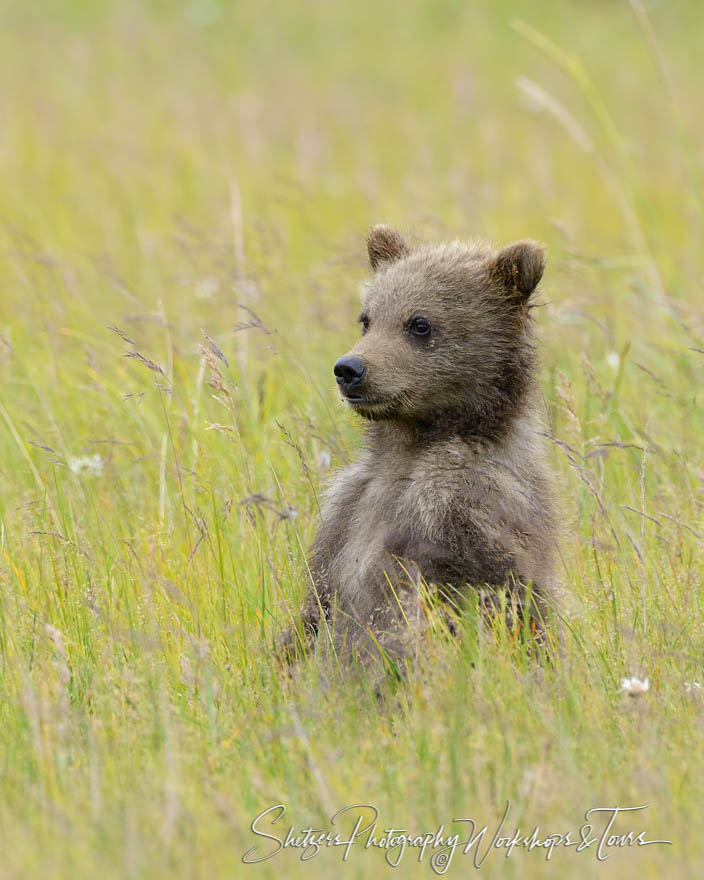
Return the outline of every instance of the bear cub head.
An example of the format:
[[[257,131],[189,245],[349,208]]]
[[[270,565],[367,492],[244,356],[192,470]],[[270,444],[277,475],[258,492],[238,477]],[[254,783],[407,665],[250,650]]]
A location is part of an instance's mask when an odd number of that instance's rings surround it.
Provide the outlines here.
[[[528,392],[536,368],[530,316],[530,300],[543,274],[545,259],[543,247],[532,241],[519,241],[497,251],[482,243],[459,243],[411,248],[397,231],[381,224],[372,228],[368,238],[368,253],[374,275],[367,289],[361,314],[362,336],[350,352],[335,362],[334,371],[342,397],[356,412],[370,420],[403,424],[417,432],[453,431],[480,436],[499,435]]]

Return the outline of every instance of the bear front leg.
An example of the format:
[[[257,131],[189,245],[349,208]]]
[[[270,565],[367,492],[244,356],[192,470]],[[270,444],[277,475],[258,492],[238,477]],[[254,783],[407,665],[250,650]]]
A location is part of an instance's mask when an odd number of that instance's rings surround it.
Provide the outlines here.
[[[398,565],[419,572],[425,582],[450,610],[460,611],[470,590],[478,594],[480,611],[488,623],[500,613],[504,613],[509,631],[518,635],[526,622],[533,640],[538,644],[544,643],[548,606],[541,588],[534,584],[528,585],[515,571],[510,554],[496,549],[490,555],[484,548],[486,542],[479,540],[456,540],[451,547],[421,539],[403,539],[396,536],[389,546]],[[453,613],[447,613],[447,623],[451,633],[457,629]]]
[[[302,603],[299,610],[299,621],[292,622],[279,636],[276,644],[277,654],[283,663],[290,665],[305,655],[312,646],[320,629],[321,622],[328,619],[330,611],[330,604],[326,584],[321,580],[311,586]]]

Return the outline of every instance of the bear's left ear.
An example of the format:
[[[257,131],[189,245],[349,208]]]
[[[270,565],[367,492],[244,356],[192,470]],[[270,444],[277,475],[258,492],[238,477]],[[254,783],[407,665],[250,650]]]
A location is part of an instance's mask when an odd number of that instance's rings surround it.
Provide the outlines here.
[[[492,258],[490,271],[493,277],[502,285],[504,289],[522,302],[526,302],[537,286],[542,277],[546,261],[545,250],[540,244],[531,240],[522,240],[505,247]]]
[[[410,250],[405,240],[398,231],[387,225],[380,224],[372,227],[369,232],[367,240],[368,253],[371,266],[375,271],[381,264],[394,262],[409,254]]]

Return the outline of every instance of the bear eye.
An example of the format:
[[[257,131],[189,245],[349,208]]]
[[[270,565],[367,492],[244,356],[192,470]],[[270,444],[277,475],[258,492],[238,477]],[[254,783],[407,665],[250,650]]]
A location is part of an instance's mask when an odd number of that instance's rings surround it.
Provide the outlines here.
[[[409,322],[408,329],[411,334],[419,338],[427,338],[431,332],[431,327],[430,323],[426,318],[420,317],[416,317]]]
[[[358,319],[358,322],[362,324],[362,336],[368,331],[370,322],[367,314],[363,313]]]

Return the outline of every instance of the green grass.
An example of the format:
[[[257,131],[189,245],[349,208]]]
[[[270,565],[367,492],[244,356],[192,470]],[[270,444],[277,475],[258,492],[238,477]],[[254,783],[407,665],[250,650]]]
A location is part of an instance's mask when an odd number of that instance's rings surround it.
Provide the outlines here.
[[[576,830],[591,806],[651,804],[644,817],[617,822],[674,844],[631,849],[598,863],[593,852],[493,854],[482,871],[500,877],[693,877],[703,863],[704,692],[686,691],[685,682],[704,681],[704,472],[702,463],[704,351],[700,8],[697,2],[429,2],[94,2],[0,3],[0,830],[0,877],[320,877],[433,876],[410,852],[394,875],[379,853],[354,849],[343,870],[339,849],[302,863],[292,850],[254,867],[241,865],[254,815],[277,803],[289,807],[281,825],[329,827],[330,812],[360,801],[377,806],[381,824],[425,831],[464,815],[494,827],[511,799],[510,829]],[[538,323],[543,345],[542,379],[565,510],[564,581],[572,593],[563,656],[545,669],[489,639],[429,640],[427,658],[387,708],[366,691],[320,682],[315,661],[284,681],[272,657],[272,643],[307,587],[305,550],[314,532],[321,490],[359,444],[359,427],[337,402],[330,365],[355,339],[365,229],[384,220],[427,239],[480,236],[502,243],[527,235],[545,241],[550,257]],[[649,676],[650,692],[634,699],[619,692],[622,676]],[[458,856],[447,874],[464,877],[475,869]],[[203,331],[215,342],[230,366],[211,354]]]

